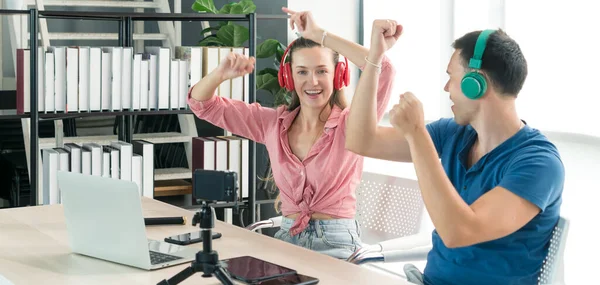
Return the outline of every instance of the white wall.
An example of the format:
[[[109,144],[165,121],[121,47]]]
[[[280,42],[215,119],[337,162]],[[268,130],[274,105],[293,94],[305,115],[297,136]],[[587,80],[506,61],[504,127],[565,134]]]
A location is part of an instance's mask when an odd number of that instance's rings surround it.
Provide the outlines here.
[[[561,210],[562,215],[571,220],[565,255],[565,280],[567,284],[590,284],[596,282],[591,282],[598,263],[596,259],[600,254],[600,249],[598,245],[597,227],[599,223],[600,213],[597,208],[600,200],[600,138],[587,136],[561,133],[546,132],[547,136],[557,145],[565,166],[565,188],[563,194],[563,204]]]
[[[329,32],[356,43],[359,43],[359,29],[360,19],[359,0],[339,0],[335,1],[319,0],[288,0],[288,8],[295,11],[311,11],[318,25]],[[359,69],[354,65],[350,64],[351,81],[350,85],[344,90],[349,103],[354,93],[355,87],[358,80]],[[290,29],[288,32],[288,44],[297,37]]]

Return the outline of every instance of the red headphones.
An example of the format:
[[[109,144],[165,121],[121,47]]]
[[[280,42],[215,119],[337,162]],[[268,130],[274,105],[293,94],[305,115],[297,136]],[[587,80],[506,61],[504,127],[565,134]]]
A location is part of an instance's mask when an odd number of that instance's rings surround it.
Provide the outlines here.
[[[280,68],[278,72],[278,81],[280,86],[285,88],[290,92],[294,90],[294,85],[291,66],[289,62],[285,62],[286,57],[290,48],[295,41],[287,47],[284,53],[280,63]],[[344,57],[345,61],[343,62],[337,62],[334,73],[334,86],[335,90],[339,90],[345,86],[348,86],[349,84],[350,77],[347,58]]]

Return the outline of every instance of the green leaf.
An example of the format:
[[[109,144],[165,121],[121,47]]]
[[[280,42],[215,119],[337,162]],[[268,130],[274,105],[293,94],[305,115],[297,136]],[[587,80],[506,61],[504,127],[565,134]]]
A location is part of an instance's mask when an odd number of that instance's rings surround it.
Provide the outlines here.
[[[233,44],[234,31],[234,27],[229,25],[224,25],[226,26],[221,27],[217,33],[217,37],[227,46],[232,46]]]
[[[242,0],[237,4],[239,5],[243,8],[241,14],[245,14],[254,13],[256,9],[256,5],[254,4],[252,0]]]
[[[243,8],[245,8],[238,3],[234,3],[233,5],[232,3],[231,9],[229,14],[243,14]]]
[[[200,41],[198,43],[199,46],[227,46],[224,42],[215,35],[211,35],[213,36],[206,37]]]
[[[265,73],[267,74],[257,75],[256,77],[257,85],[257,89],[261,89],[269,91],[272,94],[276,94],[279,90],[281,88],[279,85],[277,77],[272,75],[273,74]]]
[[[241,47],[249,38],[249,31],[246,27],[239,25],[236,24],[234,27],[234,47]]]
[[[227,25],[222,27],[217,33],[217,37],[224,43],[228,46],[235,47],[239,47],[243,45],[249,38],[249,33],[248,29],[242,26],[236,24]]]
[[[216,14],[217,12],[216,8],[215,8],[213,0],[195,0],[195,1],[192,6],[192,10],[193,10],[197,12],[207,12],[211,13]]]
[[[203,29],[200,33],[203,37],[206,33],[210,32],[217,31],[221,28],[219,27],[209,27],[205,29]]]
[[[270,74],[276,77],[278,76],[278,71],[276,69],[270,68],[265,68],[257,73],[257,75]]]
[[[279,43],[277,40],[273,39],[269,39],[258,45],[256,55],[257,58],[267,58],[275,54],[277,50]]]
[[[225,4],[218,12],[220,14],[232,14],[230,13],[232,6],[235,4],[231,3],[227,3],[229,4]]]
[[[286,48],[283,44],[279,43],[278,48],[277,46],[276,57],[276,61],[278,65],[281,61]]]
[[[291,101],[291,97],[289,92],[284,88],[281,88],[275,93],[274,98],[274,105],[277,106],[284,105],[288,105]]]

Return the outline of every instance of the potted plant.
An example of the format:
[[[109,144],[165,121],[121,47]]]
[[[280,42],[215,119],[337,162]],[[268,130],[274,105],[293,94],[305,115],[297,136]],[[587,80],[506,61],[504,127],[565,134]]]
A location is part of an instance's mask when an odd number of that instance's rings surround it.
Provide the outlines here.
[[[267,68],[257,71],[256,82],[256,86],[257,90],[267,90],[274,98],[274,105],[275,107],[288,102],[290,97],[287,91],[279,86],[277,76],[279,65],[286,46],[277,40],[273,39],[268,39],[257,45],[256,58],[267,58],[274,57],[274,68]],[[201,31],[202,38],[197,45],[204,46],[243,47],[249,38],[249,32],[248,28],[230,21],[221,21],[217,26],[207,27]],[[256,6],[252,0],[243,0],[226,4],[219,9],[216,8],[213,0],[197,0],[192,4],[192,9],[197,12],[203,13],[224,14],[246,14],[255,12]]]

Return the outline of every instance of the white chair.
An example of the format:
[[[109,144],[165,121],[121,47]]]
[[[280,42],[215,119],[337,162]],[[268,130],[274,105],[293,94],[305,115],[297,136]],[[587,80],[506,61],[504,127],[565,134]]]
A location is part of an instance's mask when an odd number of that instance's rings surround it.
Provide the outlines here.
[[[549,251],[544,261],[538,281],[539,285],[553,284],[554,285],[565,285],[564,276],[564,255],[570,222],[567,218],[561,216],[553,231],[550,243]]]
[[[349,261],[358,264],[363,264],[381,262],[385,263],[398,262],[425,261],[428,253],[431,248],[431,245],[424,246],[418,243],[411,237],[406,237],[380,243],[380,244],[389,243],[393,243],[394,250],[370,250],[372,251],[358,250],[349,259]],[[548,253],[545,259],[538,278],[538,285],[564,285],[564,254],[570,221],[566,218],[561,216],[557,224],[553,230]]]
[[[422,231],[428,221],[418,184],[416,180],[402,178],[374,173],[364,172],[359,185],[356,190],[357,208],[355,219],[360,222],[361,239],[364,245],[360,251],[360,257],[365,257],[370,253],[403,250],[415,247],[429,246],[431,249],[431,230]],[[246,227],[251,230],[277,227],[281,226],[282,216],[257,222]],[[391,273],[403,276],[402,272],[386,270]],[[380,264],[369,264],[368,266],[380,267]],[[354,255],[348,260],[353,260]]]

